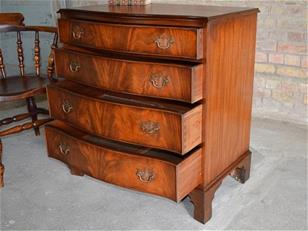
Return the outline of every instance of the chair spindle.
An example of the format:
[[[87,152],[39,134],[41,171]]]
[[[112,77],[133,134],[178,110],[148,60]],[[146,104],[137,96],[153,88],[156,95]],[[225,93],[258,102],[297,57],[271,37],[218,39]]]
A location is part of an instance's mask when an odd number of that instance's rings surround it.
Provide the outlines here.
[[[24,57],[22,44],[21,35],[20,31],[17,31],[17,52],[19,64],[20,74],[22,76],[24,76]]]
[[[52,80],[52,78],[54,71],[54,49],[57,48],[58,35],[56,32],[54,35],[53,42],[51,46],[51,49],[50,54],[48,58],[48,64],[47,73],[48,71],[47,75],[50,80]]]
[[[0,69],[1,75],[0,79],[3,78],[7,77],[6,76],[6,74],[4,62],[1,48],[0,51]]]
[[[36,76],[40,76],[40,47],[39,32],[37,31],[35,31],[35,35],[34,48],[34,63],[36,74]]]

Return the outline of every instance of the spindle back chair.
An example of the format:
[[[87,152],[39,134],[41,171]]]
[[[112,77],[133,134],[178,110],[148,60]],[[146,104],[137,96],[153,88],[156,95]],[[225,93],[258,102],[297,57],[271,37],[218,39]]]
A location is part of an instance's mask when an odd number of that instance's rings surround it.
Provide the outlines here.
[[[0,47],[0,102],[10,102],[18,100],[26,100],[28,112],[0,120],[0,127],[19,121],[31,118],[32,121],[23,124],[8,128],[4,130],[0,130],[0,189],[4,185],[3,181],[4,167],[2,160],[3,148],[1,140],[1,137],[33,128],[36,136],[40,134],[39,129],[42,125],[50,121],[50,118],[38,119],[39,114],[46,115],[50,114],[47,109],[37,107],[34,96],[45,94],[46,90],[46,85],[52,81],[54,81],[53,77],[54,69],[54,54],[53,50],[57,47],[58,36],[56,27],[38,26],[25,26],[23,23],[24,15],[17,13],[0,13],[0,34],[5,33],[16,33],[17,59],[18,63],[19,75],[13,76],[7,76],[5,61],[2,51]],[[29,74],[25,73],[24,55],[22,36],[23,32],[34,32],[34,74]],[[47,71],[45,75],[41,73],[41,59],[40,34],[41,32],[54,34],[51,46],[51,50],[48,58]]]

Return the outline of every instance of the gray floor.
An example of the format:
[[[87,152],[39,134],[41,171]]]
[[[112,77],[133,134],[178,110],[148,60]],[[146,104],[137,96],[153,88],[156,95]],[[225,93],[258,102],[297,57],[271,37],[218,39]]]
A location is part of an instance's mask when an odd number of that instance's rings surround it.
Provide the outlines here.
[[[167,230],[222,229],[243,230],[303,230],[307,228],[307,130],[302,126],[268,120],[254,119],[251,140],[251,148],[253,152],[253,162],[250,180],[244,185],[239,184],[230,178],[226,179],[216,194],[213,206],[213,217],[205,226],[199,223],[192,218],[193,207],[187,198],[181,203],[177,204],[169,200],[159,197],[128,190],[95,180],[89,177],[77,177],[71,175],[65,165],[57,161],[48,158],[46,154],[44,136],[34,137],[32,131],[4,138],[4,162],[6,167],[5,178],[6,187],[0,191],[1,203],[1,230],[99,230],[119,229],[136,230],[154,229]],[[12,112],[0,110],[2,118]]]

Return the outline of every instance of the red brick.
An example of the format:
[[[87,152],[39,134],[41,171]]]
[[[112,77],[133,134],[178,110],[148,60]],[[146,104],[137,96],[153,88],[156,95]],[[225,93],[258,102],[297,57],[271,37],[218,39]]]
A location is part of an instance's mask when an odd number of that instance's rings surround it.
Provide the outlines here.
[[[278,43],[278,50],[279,52],[296,53],[306,53],[307,51],[307,46],[305,45],[295,45],[290,43],[286,43],[282,42],[283,43]]]
[[[256,62],[260,62],[267,63],[268,59],[267,57],[267,53],[258,51],[256,53]]]
[[[305,42],[305,35],[304,33],[294,32],[288,32],[288,40],[292,42]]]
[[[279,64],[283,64],[284,60],[284,58],[283,54],[282,54],[272,53],[274,54],[269,54],[269,62],[272,63]]]
[[[294,81],[295,82],[290,82],[282,81],[281,88],[282,91],[287,92],[293,92],[293,93],[297,92],[299,88],[299,84]]]

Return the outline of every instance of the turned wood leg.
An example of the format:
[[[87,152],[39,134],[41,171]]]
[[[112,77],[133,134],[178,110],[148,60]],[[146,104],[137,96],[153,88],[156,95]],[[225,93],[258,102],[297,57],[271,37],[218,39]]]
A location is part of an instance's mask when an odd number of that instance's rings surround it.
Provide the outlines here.
[[[81,171],[73,167],[70,167],[70,171],[72,175],[80,176],[84,176],[84,173]]]
[[[247,156],[241,161],[238,165],[230,174],[231,178],[232,177],[239,182],[243,184],[244,183],[248,180],[250,175],[251,157],[251,152],[248,152]]]
[[[31,98],[27,98],[27,102],[28,112],[31,113],[32,122],[34,123],[35,122],[38,120],[37,106],[35,101],[34,97],[29,97]],[[35,127],[33,128],[36,136],[40,135],[40,132],[39,127]]]
[[[0,139],[0,187],[1,189],[4,185],[4,178],[3,180],[4,176],[4,165],[2,163],[2,154],[3,150],[1,138]]]
[[[214,198],[215,193],[219,186],[221,185],[222,181],[218,181],[209,188],[206,190],[199,188],[194,189],[189,195],[191,201],[194,205],[194,218],[200,222],[204,224],[211,218],[212,214],[212,202]]]

